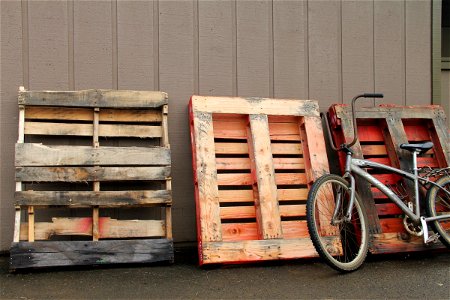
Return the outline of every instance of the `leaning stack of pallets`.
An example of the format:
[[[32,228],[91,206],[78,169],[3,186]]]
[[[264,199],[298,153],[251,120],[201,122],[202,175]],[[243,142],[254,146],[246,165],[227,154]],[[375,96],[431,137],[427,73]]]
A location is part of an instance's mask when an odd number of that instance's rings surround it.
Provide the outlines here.
[[[450,142],[446,119],[443,109],[438,106],[406,106],[382,105],[378,107],[366,108],[358,108],[356,112],[359,141],[352,148],[355,158],[362,158],[399,168],[405,171],[412,172],[412,154],[405,150],[400,149],[399,145],[403,143],[417,143],[432,141],[434,145],[433,149],[418,157],[418,166],[424,172],[437,168],[448,167],[450,162]],[[382,193],[377,189],[371,186],[367,181],[356,178],[357,189],[368,212],[370,231],[373,235],[373,242],[370,249],[372,253],[388,253],[418,251],[427,249],[443,247],[441,243],[424,246],[423,238],[407,233],[403,225],[403,212]],[[335,144],[342,144],[344,140],[349,141],[353,138],[353,130],[351,110],[350,106],[337,104],[330,107],[328,114]],[[373,169],[368,169],[369,173],[388,186],[406,202],[414,202],[414,187],[412,182],[394,174],[374,173]],[[341,152],[339,157],[341,169],[345,166],[345,155]],[[426,195],[425,191],[421,191],[422,197]]]
[[[191,133],[197,216],[198,245],[200,264],[225,263],[235,263],[266,260],[288,259],[317,256],[309,237],[306,222],[305,205],[309,186],[321,175],[328,172],[328,163],[317,101],[249,98],[211,97],[193,96],[190,103]]]
[[[86,90],[73,92],[27,91],[21,88],[18,99],[19,107],[19,137],[16,146],[16,184],[15,203],[16,207],[14,239],[11,249],[11,269],[53,266],[106,264],[111,263],[139,263],[163,261],[173,261],[173,247],[171,221],[171,160],[167,128],[168,98],[166,93],[140,91]]]

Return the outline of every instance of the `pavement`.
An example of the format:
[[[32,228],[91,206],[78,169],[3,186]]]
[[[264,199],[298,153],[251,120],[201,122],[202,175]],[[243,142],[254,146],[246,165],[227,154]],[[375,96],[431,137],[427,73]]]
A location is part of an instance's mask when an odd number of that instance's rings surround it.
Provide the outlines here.
[[[100,266],[45,269],[15,273],[8,273],[8,256],[0,257],[0,299],[228,299],[399,299],[450,299],[450,252],[370,256],[361,270],[348,274],[339,274],[317,259],[276,262],[266,262],[255,264],[223,266],[200,268],[197,264],[196,250],[192,249],[177,249],[175,259],[175,263],[171,265],[127,265],[110,267]]]

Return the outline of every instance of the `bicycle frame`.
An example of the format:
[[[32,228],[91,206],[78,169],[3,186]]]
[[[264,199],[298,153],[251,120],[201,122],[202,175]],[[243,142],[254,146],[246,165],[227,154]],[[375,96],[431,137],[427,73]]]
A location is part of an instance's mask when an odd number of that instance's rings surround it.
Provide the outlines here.
[[[398,169],[378,163],[367,160],[353,158],[351,152],[348,152],[347,155],[345,171],[344,177],[350,179],[351,196],[350,203],[346,216],[347,221],[351,218],[350,214],[353,207],[355,195],[355,181],[352,173],[356,174],[372,184],[377,188],[399,207],[414,223],[419,224],[424,221],[429,222],[442,219],[450,219],[450,215],[445,215],[433,217],[421,218],[419,202],[419,182],[423,185],[428,183],[437,186],[450,195],[450,193],[434,182],[429,180],[428,179],[417,175],[416,153],[413,153],[414,174]],[[415,190],[415,205],[416,211],[411,210],[399,197],[384,184],[377,179],[362,168],[371,168],[384,170],[393,173],[397,174],[414,182]]]

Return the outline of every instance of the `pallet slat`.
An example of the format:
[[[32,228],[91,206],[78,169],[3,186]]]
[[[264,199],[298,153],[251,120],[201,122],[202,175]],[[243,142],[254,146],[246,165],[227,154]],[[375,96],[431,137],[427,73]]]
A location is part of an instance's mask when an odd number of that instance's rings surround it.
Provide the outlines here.
[[[38,106],[36,107],[30,106],[26,108],[26,116],[27,120],[54,120],[77,121],[94,121],[93,112],[92,108],[75,108],[67,107],[63,110],[59,107],[46,107]],[[105,108],[107,109],[101,109],[99,113],[99,122],[127,122],[138,123],[161,122],[162,120],[161,111],[150,109],[123,109],[119,110]]]
[[[167,98],[167,94],[163,92],[143,91],[118,90],[90,89],[92,90],[68,91],[20,91],[18,99],[19,105],[48,106],[72,107],[113,108],[151,108],[160,107],[168,103]]]
[[[40,122],[25,122],[25,134],[30,135],[46,135],[69,136],[92,136],[93,130],[93,124],[72,124],[62,123]],[[98,135],[101,137],[128,137],[151,138],[162,137],[162,130],[161,126],[128,125],[120,125],[100,124]]]
[[[171,168],[167,166],[163,167],[156,166],[154,167],[20,167],[16,168],[16,181],[29,182],[75,182],[98,181],[126,181],[149,180],[164,180],[170,176]]]
[[[166,148],[160,147],[146,148],[148,147],[108,147],[94,148],[86,146],[47,146],[40,144],[25,143],[23,144],[18,143],[16,146],[16,156],[15,160],[16,166],[46,166],[95,165],[169,165],[171,161],[170,156],[170,150]]]
[[[165,236],[164,222],[160,220],[117,220],[106,217],[101,217],[99,220],[99,238],[108,238],[112,239],[127,238],[158,237]],[[35,240],[47,240],[56,235],[73,236],[92,236],[92,218],[52,218],[52,222],[36,222],[34,226],[35,234]],[[22,223],[21,228],[21,240],[27,240],[28,232],[28,223]]]
[[[134,190],[130,191],[20,191],[15,193],[15,201],[16,205],[25,205],[48,206],[52,205],[81,206],[89,206],[96,205],[106,207],[130,206],[141,205],[170,204],[171,202],[171,193],[166,190],[161,190],[139,191]]]
[[[26,242],[13,243],[10,250],[11,256],[11,266],[15,269],[47,267],[79,265],[98,265],[128,263],[151,263],[165,261],[173,261],[174,257],[173,252],[173,244],[171,240],[165,239],[143,239],[139,240],[105,240],[93,242],[94,241],[40,241],[32,243]]]

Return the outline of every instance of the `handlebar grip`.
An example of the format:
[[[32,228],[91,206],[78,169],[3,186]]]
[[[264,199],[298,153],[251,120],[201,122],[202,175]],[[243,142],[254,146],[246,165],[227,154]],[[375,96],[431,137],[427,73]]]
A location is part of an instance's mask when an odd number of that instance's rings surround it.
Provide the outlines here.
[[[385,96],[381,93],[365,93],[364,92],[363,97],[368,98],[382,98]]]

